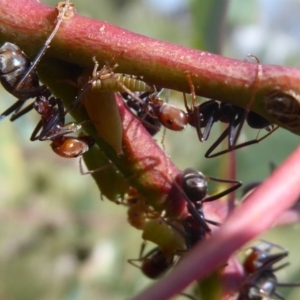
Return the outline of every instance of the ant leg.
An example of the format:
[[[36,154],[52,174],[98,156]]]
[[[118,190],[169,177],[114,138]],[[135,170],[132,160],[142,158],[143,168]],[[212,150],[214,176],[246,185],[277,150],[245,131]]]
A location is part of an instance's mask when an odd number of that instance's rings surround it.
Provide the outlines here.
[[[95,57],[93,57],[94,65],[94,67],[92,73],[92,78],[87,81],[80,90],[79,94],[76,96],[74,100],[65,111],[65,115],[71,112],[75,107],[81,100],[87,92],[91,89],[94,82],[96,80],[98,67],[99,67],[99,63],[97,61]]]
[[[235,149],[235,145],[232,149],[232,147],[230,147],[225,150],[217,152],[218,153],[211,154],[221,143],[228,135],[230,140],[231,139],[230,136],[232,136],[234,132],[235,127],[239,124],[241,119],[239,118],[237,118],[234,122],[229,124],[229,125],[223,132],[219,137],[211,146],[207,151],[205,154],[205,158],[209,158],[216,157],[223,154],[233,151]]]
[[[191,75],[187,72],[186,73],[185,72],[186,78],[188,82],[190,90],[192,102],[192,109],[190,110],[194,110],[196,97],[195,90],[191,77]],[[186,105],[186,100],[185,103]],[[187,105],[186,106],[187,108]]]
[[[219,226],[222,224],[220,223],[212,220],[206,219],[204,217],[205,222],[211,224],[215,226]]]
[[[186,95],[187,94],[183,93],[184,103],[186,109],[188,113],[191,113],[192,111],[193,110],[189,108],[187,102]]]
[[[13,112],[20,109],[23,105],[25,101],[23,100],[19,100],[12,105],[0,115],[0,123],[3,120]]]
[[[234,122],[230,124],[230,130],[226,129],[213,145],[209,148],[205,154],[205,158],[210,158],[218,156],[229,152],[236,149],[259,142],[262,139],[255,141],[255,140],[238,145],[236,145],[237,140],[240,135],[243,125],[247,118],[250,110],[254,101],[257,89],[258,89],[258,85],[262,76],[262,67],[257,57],[251,55],[250,57],[255,58],[256,62],[258,63],[257,70],[256,78],[253,85],[253,89],[250,101],[247,105],[246,109],[242,115],[240,112],[237,118]],[[221,143],[226,136],[227,133],[229,136],[229,144],[228,149],[221,151],[211,155],[212,151]],[[234,128],[237,127],[236,133],[234,133]],[[267,134],[263,139],[268,136]]]
[[[126,93],[123,93],[122,96],[128,102],[124,102],[125,105],[130,112],[132,112],[131,109],[135,111],[137,113],[133,115],[140,120],[140,121],[151,136],[155,135],[159,130],[161,126],[159,125],[161,125],[158,119],[156,118],[154,119],[149,116],[146,111],[135,105],[136,102],[131,98],[127,96],[130,96]],[[148,97],[150,94],[150,92],[145,92],[140,95],[140,99],[144,99]]]
[[[196,118],[193,123],[194,123],[197,133],[198,137],[198,139],[202,142],[207,139],[208,136],[213,122],[210,124],[209,125],[208,131],[205,134],[206,138],[205,139],[204,135],[201,130],[201,123],[199,107],[198,105],[196,108],[195,103],[196,96],[195,93],[195,89],[192,81],[191,76],[187,71],[186,73],[186,78],[190,88],[191,98],[192,99],[191,108],[188,107],[185,93],[183,93],[184,99],[185,108],[186,108],[188,115],[192,115],[192,114],[197,117]]]
[[[270,131],[263,136],[259,138],[255,138],[254,140],[248,141],[241,144],[235,145],[235,146],[232,150],[238,149],[249,145],[256,144],[268,137],[270,135],[280,127],[278,126],[275,127]],[[259,134],[258,132],[258,134],[257,137]]]
[[[142,105],[147,114],[151,117],[155,119],[157,118],[157,116],[150,112],[146,103],[143,101],[128,88],[127,87],[121,80],[116,78],[115,81],[118,86],[125,92],[131,96],[131,97]],[[155,97],[157,94],[156,88],[154,86],[153,88],[152,95],[153,95],[152,97]],[[150,98],[151,96],[151,95],[149,96]],[[113,77],[115,76],[114,74]]]
[[[99,172],[104,170],[108,168],[113,166],[113,164],[111,163],[105,165],[101,167],[97,168],[93,170],[85,171],[83,168],[82,160],[82,156],[79,157],[79,161],[80,171],[81,175],[87,175]]]
[[[242,119],[240,125],[237,130],[234,142],[234,146],[235,145],[239,136],[244,123],[250,111],[253,104],[258,87],[258,85],[262,76],[262,65],[261,65],[259,60],[256,56],[249,54],[248,57],[251,58],[255,59],[255,60],[257,64],[257,71],[255,80],[253,84],[251,97],[250,100],[247,105],[246,110]]]
[[[198,135],[199,138],[201,142],[207,140],[211,131],[213,125],[216,121],[216,114],[214,111],[209,118],[205,127],[204,131],[202,135],[202,139],[200,139],[199,134]],[[201,125],[199,121],[199,126]],[[198,129],[197,128],[197,133],[198,133]],[[201,133],[200,129],[199,127],[199,130]],[[199,115],[199,113],[196,114]],[[200,119],[199,116],[198,118]]]
[[[206,176],[207,178],[208,179],[213,181],[226,183],[233,184],[235,184],[234,185],[227,189],[219,193],[208,197],[201,201],[204,202],[208,202],[216,200],[232,192],[238,188],[242,185],[242,182],[234,180],[219,179],[219,178],[214,177],[210,176]]]
[[[135,262],[140,262],[144,259],[150,256],[157,251],[157,248],[152,248],[154,249],[150,250],[145,256],[144,253],[146,246],[146,241],[143,241],[140,248],[139,254],[139,258],[135,259],[130,259],[126,260],[132,265],[140,269],[141,267]]]
[[[71,130],[68,127],[67,129],[62,127],[65,123],[65,118],[63,102],[60,98],[51,97],[50,99],[46,99],[50,107],[51,106],[50,110],[47,114],[51,117],[46,121],[42,116],[41,124],[43,125],[38,128],[42,128],[41,133],[37,135],[38,132],[36,127],[30,139],[32,141],[37,140],[37,139],[41,141],[48,140],[55,138],[55,137],[63,135],[74,132],[80,128],[74,126]],[[39,103],[39,98],[32,104],[38,107]]]
[[[192,124],[196,129],[197,131],[199,140],[202,142],[207,140],[211,131],[213,124],[219,120],[220,120],[220,107],[217,101],[215,100],[209,100],[199,105],[196,105],[192,114],[191,113],[191,118],[193,118],[194,124]],[[226,115],[230,115],[230,117],[233,113],[231,108],[231,112],[226,112],[225,110]],[[201,131],[201,128],[204,127],[204,131],[202,135]],[[229,105],[225,105],[225,108],[230,107]],[[200,132],[202,136],[199,134]]]
[[[278,126],[277,126],[274,128],[269,132],[260,138],[259,139],[257,138],[240,144],[236,145],[231,149],[227,149],[219,152],[212,155],[209,155],[212,151],[211,147],[206,153],[205,156],[206,158],[210,158],[214,157],[230,152],[234,150],[236,150],[243,147],[251,145],[256,144],[268,137],[270,135],[280,127]]]
[[[187,208],[189,212],[195,220],[196,219],[207,232],[211,232],[211,230],[206,223],[204,219],[204,215],[199,213],[193,203],[189,198],[182,188],[179,185],[175,180],[174,183],[178,190],[185,199],[187,203]]]
[[[42,127],[43,125],[43,123],[41,119],[39,122],[32,133],[31,138],[30,136],[30,141],[34,141],[39,139],[39,137],[38,133]]]
[[[34,108],[34,102],[30,104],[21,110],[20,111],[21,106],[20,106],[15,109],[14,108],[15,113],[13,113],[12,118],[11,116],[10,121],[13,121],[17,119],[25,114]],[[22,101],[23,103],[22,104],[25,102],[23,101]]]

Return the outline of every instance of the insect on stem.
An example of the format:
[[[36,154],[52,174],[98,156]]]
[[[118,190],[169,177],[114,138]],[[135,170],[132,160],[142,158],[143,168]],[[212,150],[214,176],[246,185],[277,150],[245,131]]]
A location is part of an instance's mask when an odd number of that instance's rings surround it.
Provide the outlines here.
[[[72,18],[74,14],[74,5],[72,2],[71,4],[69,0],[64,1],[66,2],[59,2],[56,7],[58,11],[58,15],[56,20],[56,24],[52,32],[36,56],[30,67],[24,73],[21,78],[18,82],[15,88],[16,89],[20,89],[24,81],[29,75],[39,62],[46,51],[50,46],[50,44],[52,40],[56,34],[59,29],[60,26],[63,21],[68,20]]]

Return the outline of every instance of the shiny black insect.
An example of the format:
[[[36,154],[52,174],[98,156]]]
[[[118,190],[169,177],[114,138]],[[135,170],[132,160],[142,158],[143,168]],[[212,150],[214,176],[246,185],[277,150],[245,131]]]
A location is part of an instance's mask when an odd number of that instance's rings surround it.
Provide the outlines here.
[[[143,124],[150,134],[154,135],[158,130],[160,124],[169,129],[175,131],[182,131],[188,123],[196,129],[199,140],[202,142],[207,140],[210,134],[213,124],[219,121],[229,125],[205,153],[205,157],[210,158],[218,156],[246,146],[258,143],[267,137],[276,129],[269,121],[252,111],[248,111],[238,106],[229,103],[225,103],[214,100],[209,100],[200,104],[195,104],[195,95],[192,83],[188,77],[191,86],[192,98],[192,107],[188,106],[186,97],[184,93],[184,103],[186,108],[186,112],[172,104],[167,103],[160,98],[158,93],[147,92],[139,95],[140,101],[133,99],[129,99],[127,103],[129,107],[136,111],[138,117],[142,119]],[[237,145],[236,143],[245,120],[252,129],[265,129],[269,132],[263,136]],[[226,137],[228,140],[228,147],[224,150],[216,153],[212,153],[222,142]],[[144,109],[146,104],[147,111]],[[145,105],[140,104],[145,102]]]
[[[65,124],[65,112],[62,101],[61,99],[54,97],[45,98],[43,95],[34,101],[32,104],[36,111],[41,115],[41,119],[32,133],[30,140],[34,141],[38,140],[42,141],[47,140],[52,140],[51,146],[53,151],[62,157],[71,158],[80,156],[87,151],[94,145],[95,141],[91,136],[65,136],[81,129],[82,124],[77,124],[73,122]]]
[[[138,259],[132,259],[128,260],[129,263],[141,269],[142,273],[146,276],[151,279],[156,279],[160,277],[170,269],[174,264],[174,255],[168,255],[162,251],[157,247],[154,248],[145,254],[143,254],[145,247],[145,243],[143,243],[141,247],[140,254]]]
[[[206,141],[208,138],[212,128],[213,124],[219,121],[228,124],[228,126],[214,143],[210,147],[205,154],[206,159],[218,156],[243,147],[257,143],[269,136],[276,128],[267,120],[251,110],[248,111],[238,106],[229,103],[221,102],[214,100],[209,100],[201,104],[195,104],[195,99],[196,97],[194,87],[190,76],[186,76],[190,86],[192,98],[192,106],[189,108],[185,94],[184,95],[184,101],[188,117],[188,123],[192,126],[196,128],[197,134],[200,141]],[[240,144],[236,144],[239,135],[245,121],[246,121],[249,126],[254,129],[265,129],[269,132],[261,137]],[[211,154],[222,142],[222,141],[228,137],[228,145],[227,149]],[[202,128],[204,129],[202,133]]]
[[[13,113],[11,120],[13,121],[34,108],[41,116],[41,119],[33,132],[30,139],[31,141],[40,140],[52,140],[52,150],[63,157],[75,157],[84,153],[94,144],[94,140],[90,137],[66,137],[65,135],[77,131],[81,126],[73,123],[65,124],[65,111],[61,99],[51,96],[51,92],[45,85],[40,86],[38,77],[36,72],[33,68],[24,80],[22,77],[27,68],[31,68],[30,60],[26,56],[16,45],[9,43],[5,43],[0,49],[0,58],[1,82],[6,89],[18,98],[18,101],[1,114],[0,120]],[[36,96],[36,100],[21,110],[25,101]],[[22,84],[17,83],[19,79],[23,80]],[[17,88],[19,85],[23,89]]]
[[[278,299],[284,300],[284,297],[280,293],[276,291],[276,287],[300,287],[300,283],[279,283],[274,273],[279,270],[287,266],[290,263],[284,263],[276,267],[273,265],[288,256],[288,252],[279,246],[265,241],[263,243],[255,247],[250,248],[249,254],[247,255],[243,264],[245,272],[248,276],[245,281],[241,290],[239,298],[240,300],[270,299],[275,296]],[[275,248],[282,250],[277,253],[271,254],[271,250]]]
[[[4,88],[10,93],[19,99],[0,115],[0,121],[13,113],[11,120],[12,121],[29,111],[33,108],[33,104],[20,111],[25,102],[31,98],[37,97],[37,99],[42,96],[48,98],[51,93],[45,85],[40,86],[38,76],[35,70],[33,68],[28,74],[27,70],[31,68],[31,62],[22,50],[14,44],[6,42],[0,49],[0,80]],[[27,75],[25,78],[23,74]]]
[[[34,60],[31,62],[23,51],[16,45],[8,42],[4,43],[0,49],[0,82],[6,90],[18,99],[18,100],[0,115],[0,122],[12,113],[11,122],[31,110],[35,106],[31,104],[23,109],[22,108],[25,102],[31,98],[36,98],[37,102],[41,97],[50,98],[51,93],[47,86],[43,85],[40,85],[38,76],[35,69],[51,42],[58,30],[63,20],[69,19],[72,14],[68,15],[70,9],[73,5],[67,0],[65,2],[61,2],[57,5],[58,15],[56,20],[56,24],[51,34],[47,39],[43,46],[38,53]]]
[[[159,91],[148,91],[144,93],[139,94],[138,97],[139,101],[135,98],[130,97],[130,95],[122,94],[127,101],[127,105],[134,111],[141,121],[144,126],[151,135],[155,135],[159,130],[162,124],[166,128],[175,131],[181,131],[185,128],[188,123],[188,117],[186,113],[181,109],[173,105],[166,102],[160,98],[160,95],[163,90]]]
[[[176,184],[179,190],[187,202],[187,208],[190,214],[190,215],[183,220],[183,225],[187,235],[186,241],[188,249],[194,246],[199,241],[206,237],[205,236],[211,232],[211,230],[208,225],[209,223],[218,227],[219,223],[205,218],[203,211],[203,203],[214,201],[226,195],[240,187],[242,183],[238,181],[221,179],[209,176],[205,176],[200,172],[192,168],[188,168],[183,171],[181,176],[176,179]],[[208,180],[226,183],[233,184],[231,187],[212,196],[208,196]]]
[[[275,129],[271,123],[259,115],[252,111],[248,112],[244,109],[235,105],[221,102],[221,104],[214,100],[210,100],[203,103],[202,107],[199,107],[200,121],[201,127],[205,127],[202,138],[202,140],[207,140],[213,124],[218,121],[228,123],[228,126],[214,143],[210,147],[205,154],[206,159],[218,156],[243,147],[258,143],[271,134]],[[269,132],[263,136],[240,144],[236,144],[239,134],[245,118],[248,125],[254,129],[265,129]],[[228,137],[228,148],[213,154],[212,153],[221,143],[221,142]]]
[[[145,93],[138,94],[137,97],[145,103],[143,104],[139,101],[136,100],[136,98],[132,98],[129,94],[123,93],[122,92],[122,96],[126,101],[127,105],[130,109],[134,111],[137,116],[141,121],[141,122],[150,135],[154,136],[160,130],[161,124],[160,120],[156,117],[154,117],[155,113],[152,107],[149,103],[149,98],[153,92],[143,92]],[[147,107],[147,110],[144,108]]]

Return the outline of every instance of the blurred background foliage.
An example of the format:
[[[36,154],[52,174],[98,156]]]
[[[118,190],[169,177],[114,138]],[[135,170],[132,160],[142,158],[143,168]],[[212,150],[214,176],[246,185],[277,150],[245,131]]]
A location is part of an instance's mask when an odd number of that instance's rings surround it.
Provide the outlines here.
[[[0,176],[1,199],[0,206],[0,299],[18,300],[33,299],[65,299],[70,300],[91,299],[128,299],[150,283],[138,270],[127,263],[127,259],[138,257],[141,241],[141,232],[131,228],[126,219],[126,209],[100,198],[99,191],[90,176],[80,176],[77,159],[63,159],[52,153],[47,142],[30,142],[29,137],[38,120],[38,115],[32,112],[13,123],[6,120],[1,124],[0,163],[1,167]],[[299,67],[300,34],[299,25],[300,2],[296,0],[219,1],[203,0],[137,0],[74,0],[77,11],[83,15],[109,22],[147,36],[217,53],[221,50],[223,55],[238,59],[245,59],[248,53],[255,55],[264,63]],[[270,161],[277,166],[298,146],[299,137],[280,129],[263,142],[237,151],[237,178],[245,184],[264,179],[270,174]],[[221,129],[215,125],[208,143],[198,143],[195,130],[189,127],[181,133],[167,131],[164,141],[165,148],[179,168],[193,167],[213,176],[226,176],[228,169],[220,168],[220,159],[204,159],[204,152],[218,136]],[[264,238],[289,249],[291,265],[279,274],[282,281],[291,282],[300,281],[300,263],[297,256],[299,247],[299,224],[270,230]],[[1,112],[15,100],[1,88]],[[300,289],[281,289],[287,299],[300,299]],[[240,139],[247,140],[255,137],[257,132],[245,127]],[[169,101],[183,106],[182,95],[173,91]],[[57,1],[43,0],[47,4],[55,6]],[[161,142],[161,135],[155,138]]]

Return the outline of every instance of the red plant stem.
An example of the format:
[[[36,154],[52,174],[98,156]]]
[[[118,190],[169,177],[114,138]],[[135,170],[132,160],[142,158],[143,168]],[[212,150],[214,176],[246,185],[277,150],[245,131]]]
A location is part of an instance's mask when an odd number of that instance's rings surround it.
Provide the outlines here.
[[[298,199],[300,194],[300,146],[296,151],[260,186],[250,195],[246,202],[236,209],[228,218],[217,232],[209,239],[195,246],[195,247],[172,272],[136,297],[135,300],[160,299],[167,299],[179,292],[196,279],[200,280],[211,273],[215,269],[223,265],[228,259],[231,254],[249,241],[269,228],[275,223],[276,219]]]
[[[186,78],[185,72],[190,73],[195,87],[196,93],[203,96],[234,103],[246,107],[251,97],[253,86],[256,80],[258,72],[258,64],[235,60],[149,38],[109,24],[77,15],[70,20],[63,23],[45,56],[50,56],[74,63],[84,67],[93,67],[92,59],[94,55],[100,63],[113,58],[120,65],[119,70],[130,74],[143,75],[146,81],[158,86],[188,92],[189,88]],[[53,9],[33,0],[0,0],[0,25],[1,31],[0,40],[17,43],[25,52],[32,55],[38,51],[53,27],[56,13]],[[297,96],[300,91],[300,69],[267,65],[263,65],[261,76],[252,109],[259,113],[274,123],[277,123],[267,112],[263,105],[262,100],[266,93],[272,90],[293,91]],[[293,132],[300,134],[300,129],[296,128]]]
[[[95,56],[100,63],[113,58],[120,66],[119,71],[144,76],[145,80],[158,86],[189,92],[189,87],[184,72],[190,73],[195,86],[196,94],[234,103],[246,107],[252,95],[252,90],[255,85],[259,67],[262,72],[257,85],[253,109],[274,122],[265,110],[262,100],[266,93],[274,89],[293,91],[298,96],[300,89],[300,69],[263,65],[230,59],[204,52],[151,39],[128,31],[106,23],[75,15],[71,20],[63,23],[46,56],[53,57],[85,67],[92,67],[93,63],[91,58]],[[276,218],[299,197],[299,163],[300,148],[293,156],[250,196],[248,201],[235,211],[216,234],[193,249],[172,273],[141,295],[136,299],[166,299],[182,289],[194,280],[202,278],[218,267],[225,263],[229,256],[246,242],[271,226]],[[161,150],[155,148],[153,139],[144,133],[140,123],[125,109],[124,114],[124,136],[123,140],[125,157],[119,159],[112,156],[119,169],[132,176],[131,180],[141,193],[147,196],[152,205],[161,208],[172,207],[173,211],[167,209],[170,215],[179,216],[185,210],[185,203],[178,193],[172,193],[172,179],[180,173]],[[32,55],[37,52],[52,29],[56,14],[55,10],[33,0],[0,0],[0,40],[17,43],[27,53]],[[300,128],[294,131],[300,134]],[[169,178],[168,171],[172,174]]]
[[[124,101],[118,93],[115,94],[123,120],[123,149],[124,155],[119,158],[120,162],[132,173],[132,179],[130,180],[147,199],[148,203],[159,210],[166,209],[169,216],[178,217],[183,213],[186,206],[186,202],[176,188],[174,193],[173,181],[175,177],[179,175],[180,171],[176,168],[170,159],[147,132],[140,121],[128,110],[124,107]]]

